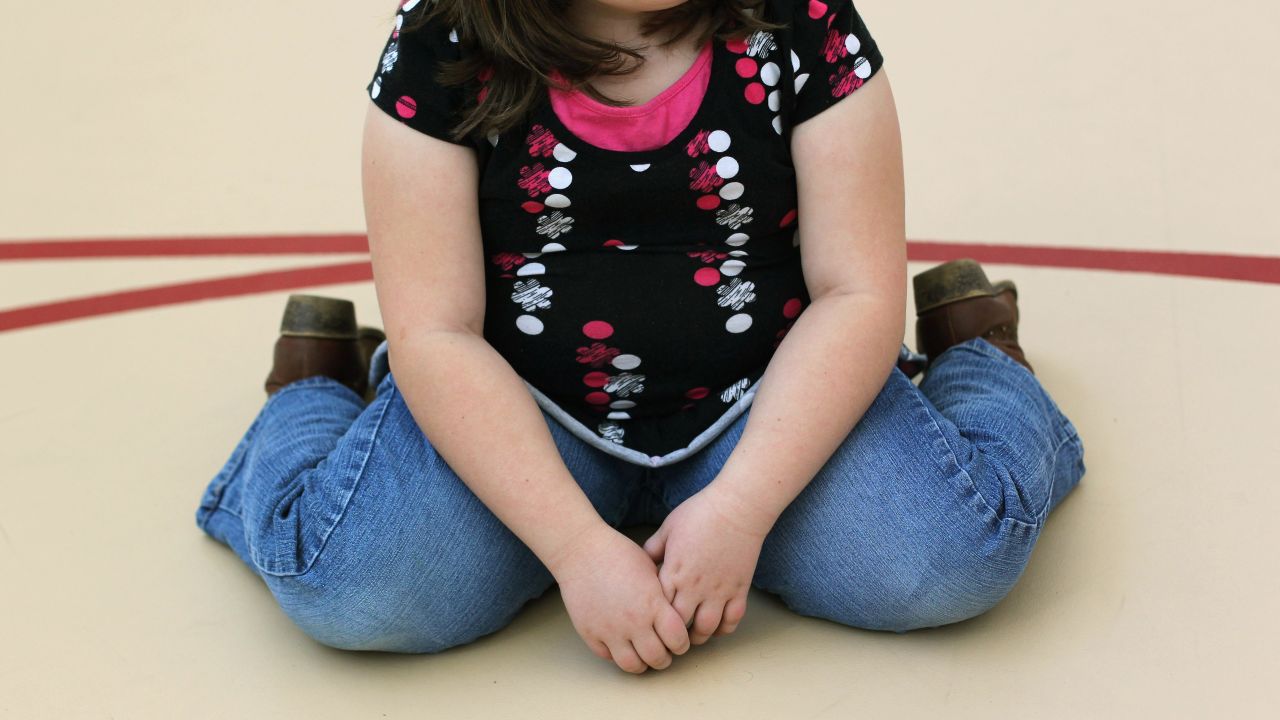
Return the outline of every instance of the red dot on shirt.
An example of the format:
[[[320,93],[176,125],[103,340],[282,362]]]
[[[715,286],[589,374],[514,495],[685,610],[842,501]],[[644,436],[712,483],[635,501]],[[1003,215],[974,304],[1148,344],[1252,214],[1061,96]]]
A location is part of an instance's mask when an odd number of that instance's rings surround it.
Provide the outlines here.
[[[528,201],[522,204],[522,208],[529,213],[537,213],[542,211],[545,207],[543,204],[535,201]]]
[[[607,383],[609,376],[606,372],[594,371],[586,374],[583,379],[584,384],[590,387],[602,387]]]
[[[485,86],[478,91],[477,98],[477,103],[483,103],[489,91],[489,87]]]
[[[602,339],[610,337],[614,333],[614,328],[607,322],[600,320],[593,320],[584,324],[582,330],[585,335],[593,339]]]
[[[793,209],[785,214],[779,225],[781,227],[786,227],[795,221],[797,214],[797,210]]]
[[[726,42],[726,49],[734,53],[739,54],[744,53],[748,47],[745,39],[732,39]]]
[[[720,279],[720,274],[718,270],[714,268],[705,267],[698,270],[694,273],[694,281],[698,284],[704,286],[712,286],[718,283]]]
[[[709,388],[705,387],[696,387],[686,391],[685,396],[691,399],[700,399],[706,397],[709,392]]]
[[[616,239],[609,239],[602,244],[607,247],[614,247],[621,246],[625,244],[623,241]]]
[[[748,57],[744,57],[737,60],[735,64],[735,68],[738,75],[744,78],[748,78],[752,77],[757,73],[758,67],[754,59]]]
[[[785,318],[794,318],[799,315],[802,308],[802,301],[798,298],[793,298],[785,301],[782,312]]]
[[[717,195],[703,195],[697,199],[697,206],[704,210],[712,210],[716,208],[720,205],[720,197]]]
[[[759,104],[763,102],[766,96],[766,91],[764,85],[758,82],[750,83],[745,89],[744,93],[746,100],[752,104]]]
[[[593,405],[603,405],[610,402],[610,397],[607,393],[601,392],[594,392],[586,394],[585,401]]]

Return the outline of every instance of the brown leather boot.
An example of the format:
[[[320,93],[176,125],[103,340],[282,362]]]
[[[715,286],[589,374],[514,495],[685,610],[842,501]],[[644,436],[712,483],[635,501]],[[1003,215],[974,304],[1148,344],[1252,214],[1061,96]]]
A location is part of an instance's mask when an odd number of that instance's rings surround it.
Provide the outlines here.
[[[269,397],[290,382],[317,375],[334,378],[368,400],[368,371],[369,357],[385,335],[376,328],[357,327],[352,301],[313,295],[290,295],[281,324],[281,333],[275,344],[273,366],[263,385]]]
[[[1007,279],[991,285],[979,264],[971,259],[960,259],[937,266],[915,276],[913,282],[917,313],[917,349],[933,361],[948,348],[976,337],[982,337],[1033,373],[1033,369],[1018,342],[1017,327],[1019,320],[1016,285]]]

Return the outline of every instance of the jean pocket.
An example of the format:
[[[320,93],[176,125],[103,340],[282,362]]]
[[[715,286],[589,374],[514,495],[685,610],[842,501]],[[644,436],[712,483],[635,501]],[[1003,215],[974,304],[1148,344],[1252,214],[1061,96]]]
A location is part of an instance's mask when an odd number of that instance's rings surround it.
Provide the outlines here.
[[[384,392],[377,397],[339,440],[334,450],[316,466],[303,471],[279,488],[270,502],[260,503],[255,517],[245,517],[252,562],[261,574],[280,577],[299,576],[310,571],[320,556],[334,530],[342,520],[362,479],[389,404],[396,393]]]

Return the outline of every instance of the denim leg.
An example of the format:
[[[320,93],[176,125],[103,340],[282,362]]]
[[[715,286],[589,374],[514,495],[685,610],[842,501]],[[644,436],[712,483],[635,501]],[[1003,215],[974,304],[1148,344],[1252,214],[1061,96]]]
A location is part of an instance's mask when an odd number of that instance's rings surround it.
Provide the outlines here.
[[[309,635],[326,645],[347,649],[425,653],[467,643],[508,625],[525,603],[542,595],[555,581],[540,560],[467,487],[432,446],[411,415],[391,373],[383,371],[374,401],[366,407],[347,387],[326,377],[311,377],[287,385],[270,398],[206,491],[196,515],[198,524],[212,537],[226,544],[264,580],[287,616]],[[640,471],[583,443],[544,414],[567,467],[603,518],[616,528],[642,486],[633,482]]]
[[[1077,483],[1084,471],[1080,439],[1032,374],[983,340],[976,339],[941,354],[919,389],[896,367],[866,413],[817,474],[779,518],[764,542],[753,585],[777,595],[795,612],[868,629],[903,631],[951,623],[981,614],[1002,599],[1021,576],[1048,511]],[[673,507],[712,482],[738,441],[749,418],[750,408],[721,438],[690,459],[660,470],[666,501]]]

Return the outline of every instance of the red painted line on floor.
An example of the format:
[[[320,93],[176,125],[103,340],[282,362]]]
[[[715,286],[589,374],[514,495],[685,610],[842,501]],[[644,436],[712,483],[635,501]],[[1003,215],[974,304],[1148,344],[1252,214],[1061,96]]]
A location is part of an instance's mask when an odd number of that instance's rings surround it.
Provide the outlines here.
[[[184,256],[224,256],[302,254],[367,253],[368,248],[366,235],[344,234],[338,235],[261,236],[210,237],[184,237],[137,239],[85,239],[0,242],[0,260],[72,259],[89,258],[138,258]]]
[[[370,281],[373,277],[371,263],[360,262],[274,271],[188,282],[84,297],[0,311],[0,332],[83,318],[212,299],[338,284]]]
[[[1221,279],[1276,284],[1280,284],[1280,257],[1151,251],[1010,245],[974,244],[947,242],[911,241],[908,248],[909,259],[915,261],[944,261],[966,257],[985,263],[1097,270],[1106,270]]]
[[[1280,257],[944,242],[910,241],[908,251],[910,261],[943,261],[965,257],[992,264],[1133,272],[1280,284]],[[373,280],[370,262],[360,262],[268,272],[175,284],[72,299],[0,311],[0,332],[88,317],[203,300]],[[175,238],[144,240],[102,240],[46,241],[0,243],[0,259],[118,257],[139,257],[368,252],[365,235],[319,235],[210,238]]]
[[[1033,266],[1150,273],[1280,284],[1280,257],[1176,252],[922,241],[910,241],[909,256],[913,261],[943,261],[960,257],[970,257],[981,262]],[[203,237],[181,237],[145,239],[51,240],[0,242],[0,260],[202,256],[355,253],[368,253],[367,236],[355,234],[320,235]]]

